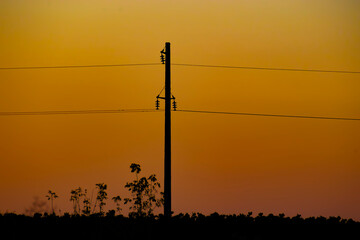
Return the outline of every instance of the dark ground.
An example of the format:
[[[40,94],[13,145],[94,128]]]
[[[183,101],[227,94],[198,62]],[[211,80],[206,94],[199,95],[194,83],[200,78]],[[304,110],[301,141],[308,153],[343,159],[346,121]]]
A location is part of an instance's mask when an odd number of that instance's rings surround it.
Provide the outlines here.
[[[199,214],[180,214],[168,219],[161,216],[142,218],[130,218],[122,216],[115,216],[112,212],[106,216],[93,215],[89,216],[74,216],[68,215],[60,216],[35,214],[34,217],[12,214],[0,214],[0,226],[1,232],[0,239],[95,239],[216,239],[231,239],[252,240],[277,239],[360,239],[360,222],[356,222],[350,219],[342,219],[338,217],[325,218],[321,217],[304,219],[299,216],[294,217],[276,216],[271,214],[267,216],[259,215],[255,217],[248,215],[220,215],[216,213],[206,216]]]

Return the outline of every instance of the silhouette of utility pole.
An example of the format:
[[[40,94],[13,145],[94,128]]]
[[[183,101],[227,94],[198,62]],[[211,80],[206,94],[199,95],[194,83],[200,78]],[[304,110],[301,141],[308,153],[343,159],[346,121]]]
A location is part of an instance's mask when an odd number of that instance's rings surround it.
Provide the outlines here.
[[[175,100],[175,97],[171,93],[171,82],[170,65],[171,67],[170,58],[170,43],[166,41],[165,48],[161,52],[161,60],[164,65],[165,63],[165,97],[160,97],[161,92],[157,97],[156,104],[156,109],[159,109],[159,98],[165,100],[165,136],[164,169],[164,215],[167,217],[171,217],[172,213],[171,208],[171,100],[173,100],[173,107],[175,111],[177,107]]]
[[[165,177],[164,182],[164,215],[171,218],[171,84],[170,75],[171,77],[170,70],[170,43],[166,41],[165,48],[165,146],[164,169],[164,173]]]

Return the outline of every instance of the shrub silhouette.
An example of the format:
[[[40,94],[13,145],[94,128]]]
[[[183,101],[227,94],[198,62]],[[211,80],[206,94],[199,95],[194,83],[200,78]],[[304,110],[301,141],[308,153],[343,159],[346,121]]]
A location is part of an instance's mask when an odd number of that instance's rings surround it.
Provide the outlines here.
[[[160,197],[157,197],[158,190],[160,187],[160,183],[158,182],[155,174],[153,174],[148,177],[143,177],[139,178],[138,174],[141,172],[141,168],[139,164],[132,163],[130,166],[131,172],[135,173],[136,178],[137,179],[131,182],[127,182],[125,186],[131,194],[133,196],[124,199],[124,204],[130,204],[129,210],[130,210],[129,216],[138,217],[152,216],[155,208],[163,205],[163,194],[164,193],[160,192]]]

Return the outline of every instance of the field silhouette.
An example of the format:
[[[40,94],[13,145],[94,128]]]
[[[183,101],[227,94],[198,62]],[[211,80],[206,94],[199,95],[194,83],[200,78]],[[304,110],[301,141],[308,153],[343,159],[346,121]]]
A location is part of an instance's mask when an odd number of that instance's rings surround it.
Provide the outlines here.
[[[105,212],[104,207],[108,198],[106,183],[96,183],[97,194],[94,204],[87,195],[87,190],[80,187],[70,191],[70,200],[73,204],[73,212],[57,216],[54,207],[54,202],[58,196],[50,189],[46,197],[50,203],[50,209],[44,213],[35,211],[42,208],[44,204],[36,204],[24,215],[12,213],[0,214],[0,225],[2,229],[1,235],[7,237],[3,239],[147,239],[241,239],[245,240],[288,239],[360,239],[360,223],[350,219],[343,219],[339,217],[315,217],[303,218],[299,215],[292,217],[287,217],[283,214],[276,215],[272,214],[266,215],[259,213],[256,217],[250,212],[246,214],[230,215],[225,215],[214,213],[206,216],[200,213],[183,213],[169,217],[162,214],[154,215],[154,209],[163,206],[163,193],[158,191],[160,186],[155,174],[145,177],[140,177],[141,169],[139,164],[132,163],[130,166],[131,172],[135,174],[135,180],[126,183],[124,187],[130,192],[130,197],[115,196],[111,199],[116,205],[116,209]],[[122,209],[126,205],[129,209],[129,216],[122,215]]]
[[[259,240],[266,239],[360,239],[360,223],[349,219],[343,219],[339,217],[317,217],[303,218],[299,215],[294,217],[286,217],[282,214],[276,216],[272,214],[265,216],[261,214],[255,217],[251,214],[223,215],[216,213],[206,216],[200,213],[186,214],[179,214],[169,218],[160,215],[129,217],[121,215],[115,215],[115,210],[111,210],[104,215],[96,214],[85,216],[65,214],[61,216],[36,214],[32,216],[18,215],[10,213],[0,215],[0,224],[2,228],[2,236],[8,236],[2,239],[104,239],[249,239]]]

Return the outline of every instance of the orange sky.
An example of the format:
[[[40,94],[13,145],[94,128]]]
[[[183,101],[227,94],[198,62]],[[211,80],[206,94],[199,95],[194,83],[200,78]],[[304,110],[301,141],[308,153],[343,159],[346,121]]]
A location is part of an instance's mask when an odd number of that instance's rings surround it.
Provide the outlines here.
[[[167,41],[171,42],[173,63],[184,63],[285,68],[302,68],[359,71],[360,67],[360,2],[355,0],[283,0],[163,1],[37,0],[1,0],[0,5],[0,67],[139,63],[159,62],[159,52]],[[360,122],[198,114],[175,112],[173,116],[173,208],[174,212],[200,212],[243,213],[248,211],[303,216],[333,215],[360,220]],[[96,182],[106,182],[109,186],[109,195],[121,194],[125,196],[123,185],[132,178],[128,168],[131,162],[141,163],[146,174],[156,173],[163,182],[163,150],[164,112],[146,113],[87,115],[18,116],[0,117],[0,212],[15,211],[19,213],[31,205],[34,196],[44,197],[50,188],[61,196],[54,204],[65,211],[70,209],[70,190],[80,186],[92,189]],[[173,94],[177,97],[179,109],[306,115],[360,118],[360,74],[315,73],[229,69],[218,69],[172,66]],[[24,111],[153,108],[155,98],[164,85],[164,66],[151,66],[85,69],[0,70],[0,111]]]

